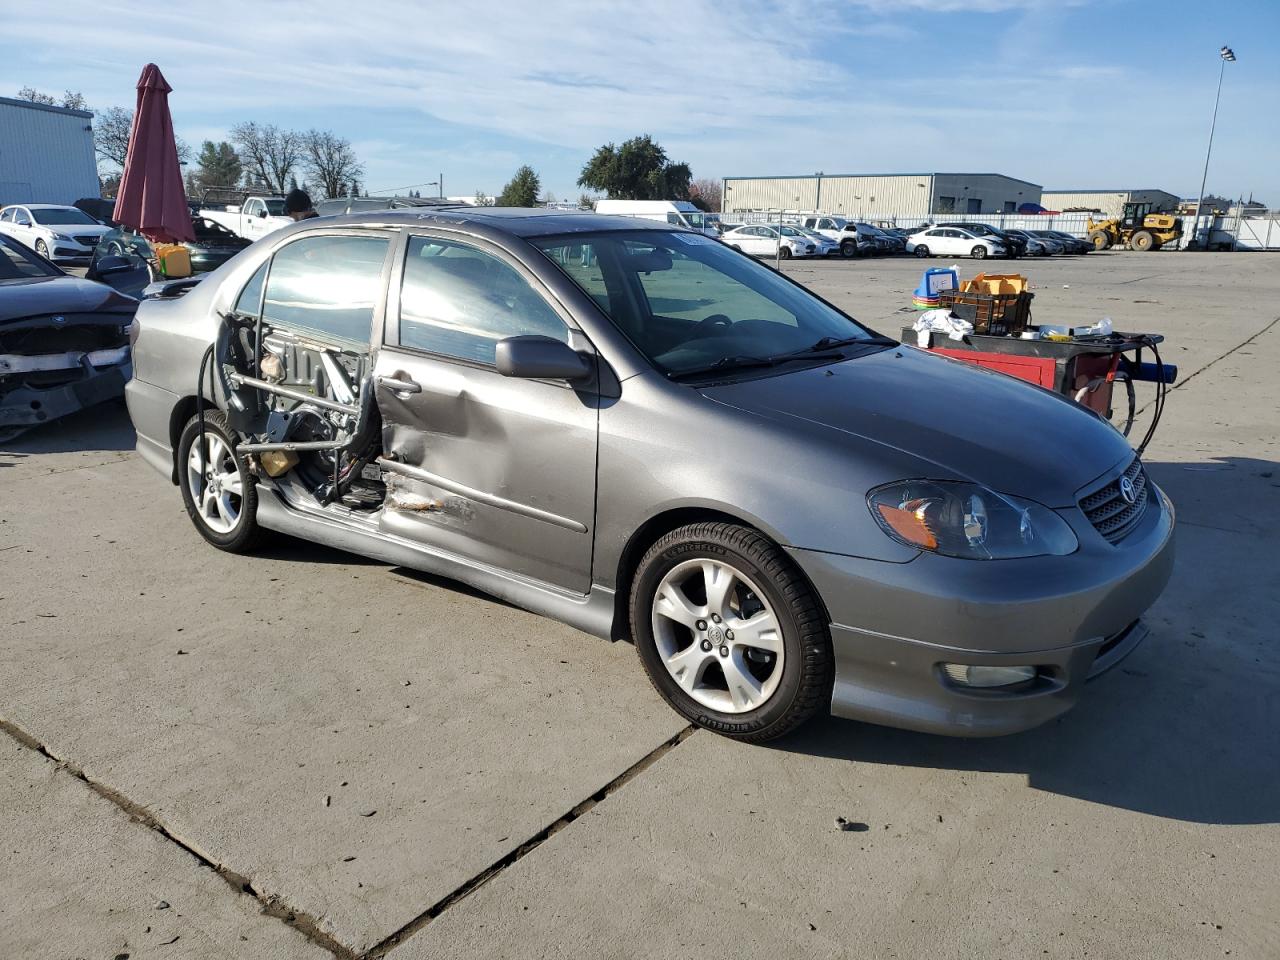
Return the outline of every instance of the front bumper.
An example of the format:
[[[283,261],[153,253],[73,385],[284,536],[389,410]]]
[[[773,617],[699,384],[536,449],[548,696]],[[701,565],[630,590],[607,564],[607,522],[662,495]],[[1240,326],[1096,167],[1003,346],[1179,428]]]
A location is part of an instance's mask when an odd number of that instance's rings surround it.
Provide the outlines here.
[[[1173,508],[1161,491],[1137,528],[1116,546],[1106,543],[1080,515],[1080,549],[1070,556],[1003,561],[965,561],[928,554],[897,564],[795,549],[789,551],[817,589],[830,614],[836,673],[831,710],[835,715],[932,733],[967,736],[992,736],[1018,732],[1041,724],[1069,709],[1079,697],[1084,682],[1123,659],[1146,635],[1138,620],[1158,597],[1171,576],[1174,555]],[[1037,678],[1020,688],[984,690],[956,686],[941,671],[943,663],[1037,667]]]
[[[127,361],[101,369],[87,368],[84,377],[55,387],[43,388],[21,386],[0,395],[0,432],[25,429],[66,416],[77,411],[123,395],[125,386],[131,375],[131,362]]]
[[[91,260],[96,245],[85,245],[73,240],[57,239],[49,241],[50,259],[56,262],[87,262]]]

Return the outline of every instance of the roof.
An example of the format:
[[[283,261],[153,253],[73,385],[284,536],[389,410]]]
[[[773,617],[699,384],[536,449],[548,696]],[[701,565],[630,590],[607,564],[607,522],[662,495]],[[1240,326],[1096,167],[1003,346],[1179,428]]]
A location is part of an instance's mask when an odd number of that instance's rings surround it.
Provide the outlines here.
[[[79,209],[69,204],[28,203],[14,203],[6,206],[20,206],[28,210],[55,209]]]
[[[1038,187],[1042,185],[1000,173],[988,172],[894,172],[890,173],[855,173],[786,175],[776,176],[724,176],[723,181],[738,180],[770,180],[785,179],[794,180],[817,179],[872,178],[940,177],[944,176],[959,177],[997,177]]]
[[[91,119],[95,115],[89,111],[72,109],[20,99],[0,97],[0,105],[4,105],[62,114],[85,119]]]
[[[1177,196],[1170,191],[1154,188],[1128,188],[1106,189],[1053,189],[1045,188],[1042,193],[1049,194],[1112,194],[1150,192],[1164,193]]]
[[[490,232],[529,237],[569,233],[651,229],[670,230],[672,226],[657,221],[591,213],[524,208],[479,207],[460,204],[454,207],[378,210],[318,219],[326,225],[345,224],[410,226],[415,225],[452,225],[478,227]],[[317,218],[301,222],[317,226]]]

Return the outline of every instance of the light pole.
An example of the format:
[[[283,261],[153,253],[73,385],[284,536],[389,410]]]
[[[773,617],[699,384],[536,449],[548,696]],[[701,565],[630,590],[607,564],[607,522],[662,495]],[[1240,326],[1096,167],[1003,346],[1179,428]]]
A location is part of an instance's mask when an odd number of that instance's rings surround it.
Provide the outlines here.
[[[1193,245],[1198,235],[1198,228],[1203,201],[1212,147],[1213,137],[1216,126],[1216,120],[1225,68],[1225,63],[1236,61],[1236,56],[1230,47],[1224,45],[1220,50],[1220,57],[1222,62],[1220,66],[1220,75],[1216,93],[1209,140],[1201,186],[1194,218],[1192,241]],[[1205,250],[1209,247],[1209,237],[1207,234],[1205,242]],[[1212,229],[1212,217],[1210,223],[1210,234]]]

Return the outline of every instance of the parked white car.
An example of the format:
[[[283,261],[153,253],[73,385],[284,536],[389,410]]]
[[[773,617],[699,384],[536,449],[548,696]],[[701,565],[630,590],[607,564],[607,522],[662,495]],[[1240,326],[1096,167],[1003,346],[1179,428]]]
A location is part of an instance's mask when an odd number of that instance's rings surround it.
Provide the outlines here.
[[[933,227],[914,234],[907,240],[906,251],[922,258],[933,256],[954,257],[969,256],[975,259],[990,257],[1002,257],[1006,255],[1006,248],[991,237],[983,237],[964,229],[953,227]]]
[[[740,251],[754,256],[790,258],[814,256],[816,252],[816,244],[793,227],[783,226],[784,236],[779,240],[778,225],[743,225],[725,232],[721,237],[722,241]],[[793,235],[787,236],[788,231]]]
[[[815,256],[824,257],[840,253],[840,243],[816,231],[803,228],[794,228],[800,234],[810,239],[815,245]],[[783,227],[784,236],[789,235],[787,231],[793,228]]]
[[[0,232],[13,238],[47,259],[55,261],[89,261],[101,237],[113,229],[100,223],[76,207],[50,204],[15,204],[0,209]]]

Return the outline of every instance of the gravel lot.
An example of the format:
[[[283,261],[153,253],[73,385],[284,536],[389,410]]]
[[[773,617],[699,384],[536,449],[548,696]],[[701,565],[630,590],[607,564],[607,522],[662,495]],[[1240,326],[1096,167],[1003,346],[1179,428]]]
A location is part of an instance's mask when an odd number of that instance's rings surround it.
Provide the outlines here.
[[[1114,253],[1018,264],[1035,283],[1037,321],[1085,323],[1109,314],[1118,329],[1163,331],[1181,375],[1146,461],[1179,509],[1179,560],[1173,583],[1151,614],[1152,637],[1061,720],[1026,734],[989,742],[945,739],[826,719],[771,747],[742,746],[686,727],[652,692],[629,645],[604,643],[447,582],[297,542],[280,541],[259,556],[235,559],[205,546],[185,516],[176,490],[136,458],[124,409],[106,405],[0,449],[0,957],[88,958],[561,957],[1274,957],[1280,954],[1280,590],[1280,390],[1280,256]],[[882,260],[785,264],[785,271],[884,332],[897,332],[925,262]]]

